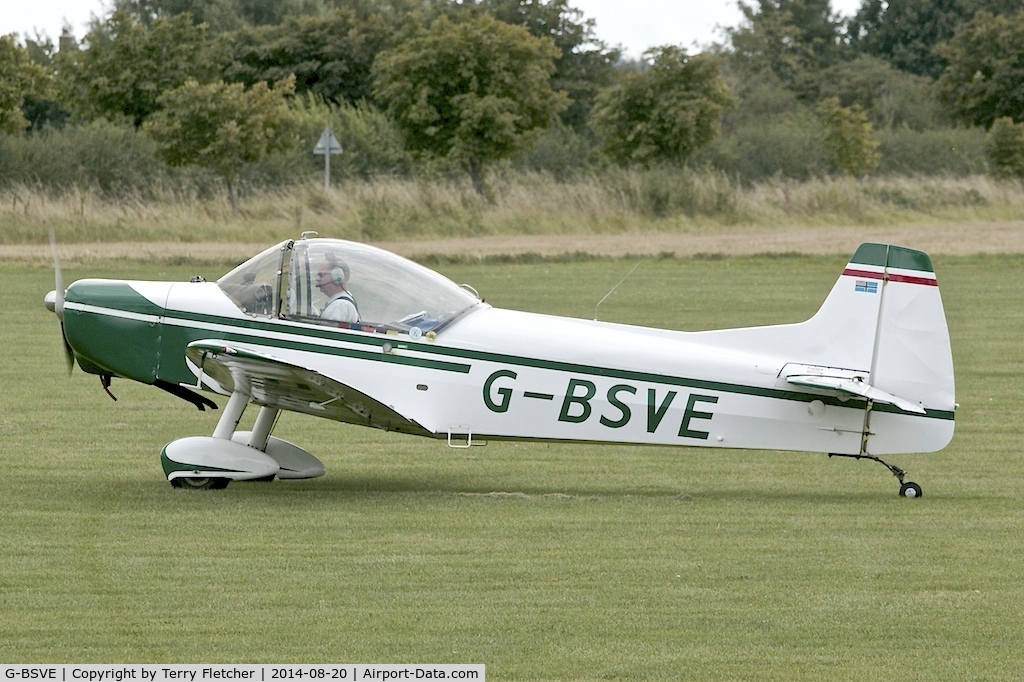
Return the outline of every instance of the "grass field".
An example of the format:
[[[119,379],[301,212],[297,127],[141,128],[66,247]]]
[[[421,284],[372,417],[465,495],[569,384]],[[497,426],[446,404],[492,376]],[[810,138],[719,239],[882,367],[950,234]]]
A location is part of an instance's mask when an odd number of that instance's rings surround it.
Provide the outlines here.
[[[942,453],[892,458],[925,488],[921,500],[898,499],[896,480],[879,465],[804,454],[572,445],[493,444],[466,452],[435,443],[286,414],[274,434],[302,445],[326,462],[327,476],[309,481],[230,485],[225,491],[198,493],[172,489],[162,477],[157,454],[164,443],[183,435],[211,433],[217,418],[151,388],[114,381],[112,403],[93,376],[64,374],[56,319],[42,308],[42,295],[54,286],[48,268],[0,265],[0,343],[5,351],[0,371],[0,514],[0,658],[5,662],[485,662],[490,679],[899,680],[1011,680],[1024,674],[1024,411],[1019,389],[1024,365],[1024,255],[938,257],[934,258],[952,330],[959,405],[955,440]],[[690,329],[796,321],[813,314],[846,261],[835,256],[647,261],[600,307],[600,319]],[[636,261],[607,259],[565,263],[443,266],[446,275],[474,285],[493,305],[584,317]],[[186,278],[196,267],[149,268],[127,262],[66,270],[65,281],[85,276]],[[204,266],[199,272],[212,279],[225,270]]]

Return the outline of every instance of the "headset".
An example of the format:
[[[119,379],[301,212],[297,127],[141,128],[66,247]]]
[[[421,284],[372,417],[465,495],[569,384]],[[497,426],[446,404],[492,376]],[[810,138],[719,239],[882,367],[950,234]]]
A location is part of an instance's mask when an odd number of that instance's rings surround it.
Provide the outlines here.
[[[344,287],[344,286],[349,278],[350,273],[348,267],[345,265],[338,264],[333,266],[330,272],[332,282],[340,286]]]

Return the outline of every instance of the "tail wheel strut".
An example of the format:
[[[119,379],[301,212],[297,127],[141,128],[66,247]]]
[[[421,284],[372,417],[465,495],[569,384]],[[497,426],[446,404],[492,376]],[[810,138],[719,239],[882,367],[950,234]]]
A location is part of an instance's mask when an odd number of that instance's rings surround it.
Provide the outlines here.
[[[861,454],[850,454],[828,453],[828,458],[837,457],[849,458],[859,460],[864,459],[877,462],[886,467],[899,481],[901,485],[899,493],[900,497],[915,498],[922,496],[922,489],[917,483],[905,480],[906,474],[905,470],[889,463],[876,456]]]

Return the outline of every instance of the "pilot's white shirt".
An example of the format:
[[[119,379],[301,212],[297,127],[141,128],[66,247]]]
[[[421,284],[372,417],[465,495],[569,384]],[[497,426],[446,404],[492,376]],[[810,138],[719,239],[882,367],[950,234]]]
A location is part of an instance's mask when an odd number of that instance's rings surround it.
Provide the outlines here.
[[[351,296],[348,292],[342,291],[330,298],[321,313],[319,318],[333,321],[354,323],[359,321],[359,314]]]

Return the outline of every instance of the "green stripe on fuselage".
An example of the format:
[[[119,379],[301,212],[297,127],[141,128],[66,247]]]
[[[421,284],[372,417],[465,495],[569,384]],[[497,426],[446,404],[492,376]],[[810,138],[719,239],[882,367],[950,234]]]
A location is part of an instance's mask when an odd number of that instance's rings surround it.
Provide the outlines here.
[[[329,329],[289,327],[257,319],[242,319],[162,310],[159,338],[159,363],[156,376],[171,383],[192,384],[197,379],[187,366],[184,350],[190,342],[205,339],[218,339],[227,342],[246,343],[265,347],[301,351],[460,373],[469,373],[470,365],[443,360],[385,353],[383,347],[386,342],[401,350],[410,346],[392,337],[373,338],[351,333],[342,333]],[[365,350],[304,341],[299,338],[271,338],[267,332],[296,337],[349,343],[370,346]],[[209,329],[214,325],[231,329]],[[411,349],[419,351],[426,350],[417,345]],[[110,315],[109,320],[118,321],[116,317]]]
[[[159,378],[175,383],[192,384],[196,379],[185,363],[184,349],[190,342],[205,339],[219,339],[268,347],[302,351],[467,374],[472,366],[455,360],[477,361],[634,381],[801,402],[821,400],[830,405],[852,407],[859,403],[802,392],[672,376],[640,371],[604,367],[451,347],[428,343],[408,343],[395,337],[344,332],[331,328],[284,326],[269,320],[235,318],[175,311],[160,311],[163,315]],[[366,350],[306,342],[298,339],[269,338],[264,331],[311,339],[328,340],[367,346]],[[384,353],[384,343],[427,355],[444,356],[452,361]],[[926,417],[953,420],[953,411],[928,410]],[[900,412],[895,406],[875,404],[874,410]],[[230,327],[231,331],[205,329],[208,325]]]
[[[190,342],[206,339],[218,339],[227,342],[246,343],[265,347],[316,353],[377,362],[382,362],[459,373],[468,373],[471,365],[440,360],[385,353],[380,345],[374,350],[364,350],[305,342],[301,340],[272,338],[258,334],[260,330],[229,332],[192,327],[186,327],[164,323],[163,350],[159,374],[162,379],[176,383],[195,383],[195,377],[185,363],[185,349]],[[277,327],[276,332],[318,338],[331,338],[331,336],[322,337],[318,334],[307,334],[293,329],[283,330]],[[217,324],[225,325],[230,324],[226,319]],[[169,348],[175,348],[175,353],[168,353]],[[338,341],[352,341],[349,337]]]
[[[787,390],[672,376],[640,371],[601,367],[560,361],[546,360],[481,351],[475,351],[442,346],[424,349],[429,352],[473,360],[556,371],[640,382],[737,394],[808,403],[818,399],[828,405],[863,408],[866,403],[853,398],[844,401],[838,398]],[[954,416],[953,411],[927,410],[927,417],[952,420]],[[876,403],[872,409],[879,411],[902,413],[896,406]]]

